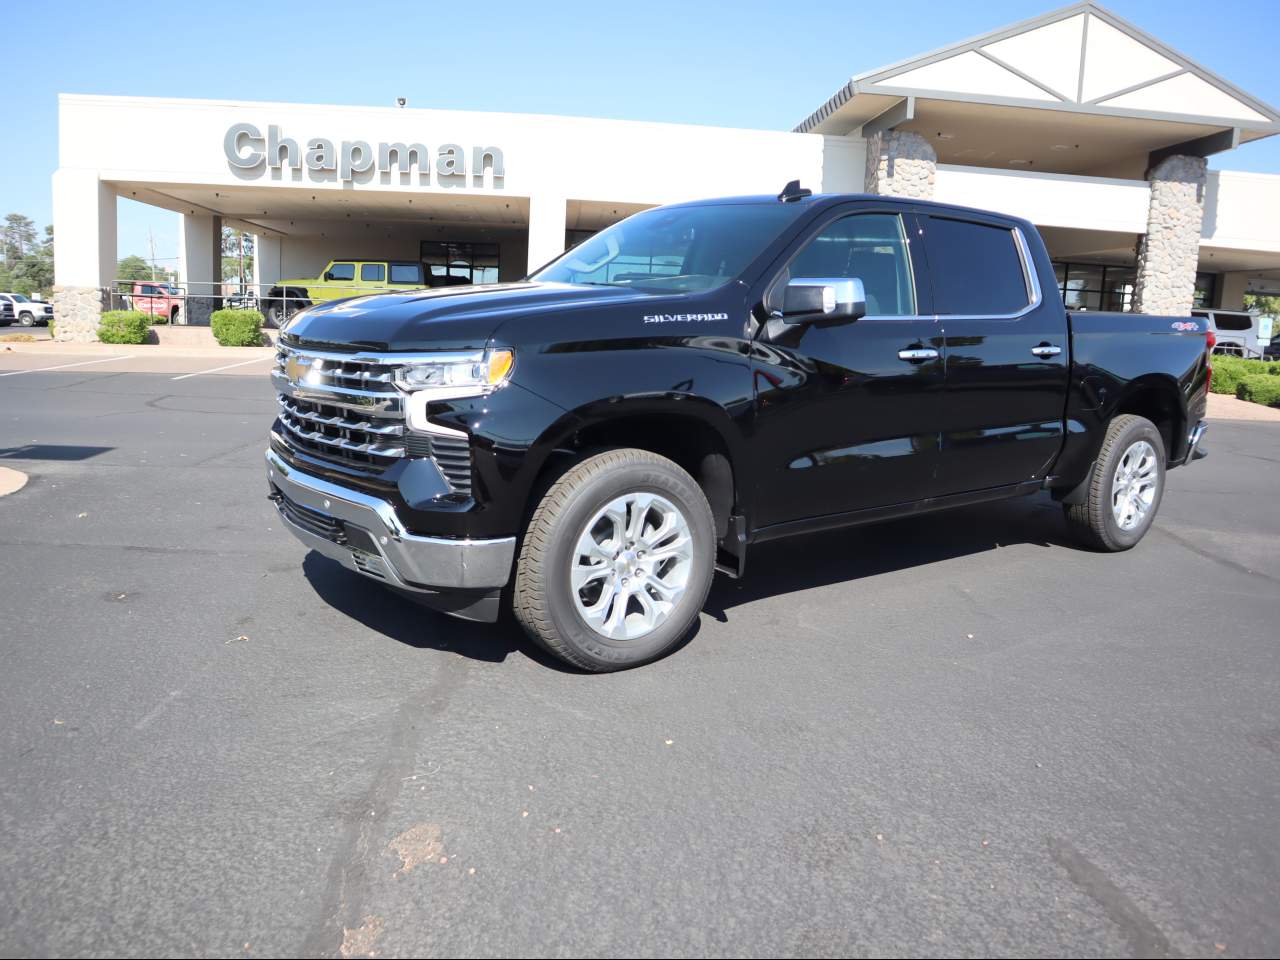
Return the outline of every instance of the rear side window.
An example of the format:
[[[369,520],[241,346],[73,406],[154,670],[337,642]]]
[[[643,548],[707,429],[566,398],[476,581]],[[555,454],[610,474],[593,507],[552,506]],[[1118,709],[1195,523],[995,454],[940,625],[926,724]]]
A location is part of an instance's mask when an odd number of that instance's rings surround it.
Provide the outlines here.
[[[385,265],[380,263],[367,263],[361,265],[360,276],[361,281],[366,282],[384,282],[385,278]]]
[[[335,263],[330,267],[330,271],[333,280],[341,280],[348,281],[354,279],[354,264],[350,263]]]
[[[911,316],[916,310],[910,263],[900,217],[892,214],[861,214],[845,217],[829,225],[810,241],[789,265],[788,279],[858,278],[862,280],[865,289],[867,314],[871,316]]]
[[[932,281],[935,312],[942,315],[997,316],[1016,313],[1029,305],[1029,296],[1023,265],[1012,230],[1002,227],[930,216],[927,231],[929,269]]]
[[[1230,331],[1247,331],[1252,329],[1253,319],[1251,315],[1234,313],[1213,313],[1214,326],[1219,330]]]
[[[419,264],[390,264],[390,282],[394,284],[415,284],[420,285],[422,281],[421,268]]]

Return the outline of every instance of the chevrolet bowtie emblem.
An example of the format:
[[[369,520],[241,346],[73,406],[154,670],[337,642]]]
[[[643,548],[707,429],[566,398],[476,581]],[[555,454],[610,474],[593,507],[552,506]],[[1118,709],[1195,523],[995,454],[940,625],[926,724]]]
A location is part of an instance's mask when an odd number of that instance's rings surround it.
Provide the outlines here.
[[[287,378],[294,383],[300,383],[304,381],[312,368],[312,359],[298,354],[293,354],[287,359],[285,370]]]

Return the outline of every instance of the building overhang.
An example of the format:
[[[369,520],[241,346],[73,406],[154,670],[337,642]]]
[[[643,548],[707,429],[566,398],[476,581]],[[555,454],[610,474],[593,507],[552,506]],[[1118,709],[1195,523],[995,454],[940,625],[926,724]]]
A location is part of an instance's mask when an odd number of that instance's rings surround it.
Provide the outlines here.
[[[1021,167],[1064,173],[1131,175],[1169,153],[1212,154],[1280,132],[1280,113],[1094,3],[1080,3],[904,62],[855,76],[795,129],[799,132],[844,135],[896,129],[919,133],[932,143],[941,162]]]

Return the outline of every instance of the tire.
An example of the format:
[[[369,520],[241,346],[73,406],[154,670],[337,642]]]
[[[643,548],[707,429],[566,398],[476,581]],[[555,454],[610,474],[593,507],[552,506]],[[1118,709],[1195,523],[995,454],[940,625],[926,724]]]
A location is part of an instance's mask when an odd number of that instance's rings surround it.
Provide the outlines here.
[[[29,312],[24,312],[20,314],[19,321],[21,326],[26,327],[32,327],[34,324],[34,315]]]
[[[1150,527],[1159,508],[1165,484],[1166,454],[1161,434],[1152,422],[1140,416],[1124,414],[1114,418],[1108,426],[1101,450],[1088,483],[1086,499],[1082,503],[1064,505],[1066,518],[1074,536],[1085,546],[1105,552],[1117,552],[1130,549],[1140,541]]]
[[[536,507],[526,529],[519,554],[512,603],[515,616],[532,638],[552,655],[585,671],[606,672],[637,666],[660,657],[682,642],[700,613],[714,575],[715,539],[714,519],[706,496],[691,476],[671,460],[645,450],[621,448],[594,455],[573,466],[551,486]],[[640,528],[642,536],[627,550],[628,534]],[[578,551],[589,540],[597,548],[586,554]],[[660,535],[669,522],[675,534]],[[578,590],[573,589],[573,578],[580,577]],[[645,557],[647,543],[654,556]],[[660,598],[675,595],[669,604]],[[622,516],[622,526],[611,518]]]
[[[273,300],[268,304],[265,315],[266,326],[278,329],[289,317],[310,305],[309,301],[294,299],[292,297],[287,300]]]

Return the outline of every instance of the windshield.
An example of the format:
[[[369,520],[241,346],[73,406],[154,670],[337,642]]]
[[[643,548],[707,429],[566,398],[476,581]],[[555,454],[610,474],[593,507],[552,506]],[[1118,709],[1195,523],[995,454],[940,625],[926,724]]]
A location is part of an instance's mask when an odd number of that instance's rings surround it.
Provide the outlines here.
[[[21,302],[23,303],[30,302],[26,296],[19,294],[14,294],[13,298],[15,302]]]
[[[800,213],[801,205],[778,203],[748,203],[662,208],[642,212],[608,228],[580,244],[532,277],[547,282],[619,286],[660,293],[705,291],[715,289],[737,277]]]

